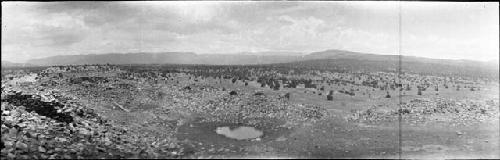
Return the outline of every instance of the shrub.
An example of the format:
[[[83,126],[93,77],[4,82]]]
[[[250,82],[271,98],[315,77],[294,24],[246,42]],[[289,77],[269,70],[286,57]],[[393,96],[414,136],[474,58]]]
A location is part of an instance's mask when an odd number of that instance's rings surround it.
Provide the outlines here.
[[[232,91],[228,94],[233,95],[237,95],[237,92],[236,91]]]

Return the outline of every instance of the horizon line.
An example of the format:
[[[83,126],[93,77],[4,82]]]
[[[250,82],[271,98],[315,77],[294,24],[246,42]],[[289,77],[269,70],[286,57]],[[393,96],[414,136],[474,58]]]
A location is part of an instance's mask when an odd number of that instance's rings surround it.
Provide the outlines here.
[[[351,52],[361,54],[366,54],[386,56],[398,56],[401,54],[384,54],[363,52],[355,51],[340,49],[325,49],[327,50],[315,51],[306,52],[296,51],[260,51],[256,52],[252,51],[228,52],[224,53],[212,53],[208,52],[202,53],[203,52],[198,53],[193,51],[159,51],[149,52],[145,51],[139,52],[109,52],[95,53],[79,54],[59,55],[49,56],[38,58],[33,58],[26,60],[23,62],[18,62],[9,60],[2,60],[2,62],[19,63],[26,63],[31,60],[42,59],[53,57],[62,56],[78,56],[95,55],[118,54],[151,54],[174,53],[180,53],[189,54],[191,53],[197,55],[234,55],[251,53],[262,53],[279,52],[284,53],[282,52],[294,53],[303,56],[309,55],[315,53],[330,51],[338,51]],[[500,61],[499,57],[487,60],[472,59],[462,58],[436,58],[426,57],[411,55],[403,55],[401,56],[410,57],[423,58],[437,60],[448,60],[467,61],[490,62],[495,62],[499,63]],[[287,54],[279,54],[282,55],[289,55]],[[260,56],[266,56],[265,54]]]

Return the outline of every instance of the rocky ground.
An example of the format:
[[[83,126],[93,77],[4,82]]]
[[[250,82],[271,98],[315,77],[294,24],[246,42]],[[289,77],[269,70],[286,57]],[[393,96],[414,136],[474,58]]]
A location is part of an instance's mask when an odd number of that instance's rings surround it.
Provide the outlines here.
[[[197,119],[203,122],[232,123],[260,126],[290,127],[302,122],[320,119],[327,114],[325,110],[313,105],[289,104],[285,101],[266,95],[257,95],[253,92],[236,90],[232,93],[227,90],[206,85],[172,83],[161,85],[142,83],[117,79],[124,83],[131,85],[131,89],[110,88],[104,87],[116,83],[93,84],[89,87],[85,84],[70,84],[64,79],[56,79],[42,78],[38,80],[22,78],[6,83],[2,88],[2,146],[1,154],[2,158],[44,159],[59,158],[71,159],[76,158],[154,158],[163,157],[178,158],[194,156],[192,152],[185,152],[181,146],[187,142],[179,142],[175,135],[178,127]],[[44,86],[43,83],[49,81],[57,82],[57,85]],[[14,85],[14,82],[28,82],[26,86]]]
[[[438,122],[448,122],[454,125],[468,125],[498,119],[499,115],[499,101],[494,99],[480,101],[468,100],[459,100],[440,98],[418,98],[412,100],[405,104],[400,105],[399,108],[388,109],[383,107],[375,106],[365,110],[351,110],[352,114],[347,118],[351,121],[358,122],[374,123],[382,121],[397,121],[400,113],[403,121],[415,124]]]
[[[444,98],[437,96],[433,98],[413,98],[400,106],[395,106],[372,103],[388,100],[383,98],[369,101],[357,100],[352,102],[338,94],[333,101],[322,100],[316,95],[306,96],[305,93],[298,98],[290,100],[283,96],[283,92],[253,86],[252,81],[248,86],[239,81],[223,80],[195,79],[184,74],[176,74],[161,82],[154,82],[147,79],[134,79],[118,78],[118,74],[124,71],[88,71],[82,70],[77,73],[61,71],[62,75],[54,77],[45,77],[32,74],[2,81],[1,106],[1,159],[43,159],[62,158],[66,159],[97,158],[272,158],[280,157],[301,158],[329,158],[333,157],[352,158],[398,158],[398,147],[411,157],[433,154],[453,155],[459,153],[483,153],[488,158],[497,158],[495,151],[498,147],[498,131],[485,126],[497,123],[489,123],[499,119],[498,99],[484,99],[480,100]],[[264,135],[257,138],[239,141],[216,134],[214,128],[221,126],[251,126],[263,131]],[[404,146],[398,146],[398,130],[397,125],[400,113],[406,126]],[[91,75],[105,77],[99,82],[76,82],[71,79],[79,75]],[[353,106],[361,106],[354,110],[349,109]],[[361,107],[372,104],[373,107]]]

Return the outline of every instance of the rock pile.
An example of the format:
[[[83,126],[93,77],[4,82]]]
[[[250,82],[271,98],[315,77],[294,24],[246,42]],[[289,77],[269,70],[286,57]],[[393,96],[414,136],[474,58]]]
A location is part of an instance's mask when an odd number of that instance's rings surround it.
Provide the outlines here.
[[[17,93],[9,94],[3,96],[1,102],[7,102],[15,106],[23,106],[26,111],[29,112],[33,111],[39,115],[48,117],[53,119],[59,122],[69,123],[73,122],[73,118],[68,114],[74,109],[70,107],[66,107],[58,102],[51,101],[51,102],[44,101],[39,97],[34,96],[30,95],[25,95],[20,92],[15,92]],[[82,113],[79,110],[78,113]]]
[[[162,143],[157,142],[155,146],[151,146],[151,142],[157,140],[148,140],[148,137],[136,136],[140,134],[131,134],[126,127],[120,126],[115,126],[98,115],[91,109],[75,103],[71,103],[58,99],[59,102],[45,102],[40,99],[40,95],[28,95],[13,91],[2,91],[1,117],[1,158],[4,159],[51,159],[55,158],[59,159],[102,158],[125,158],[134,157],[143,158],[153,158],[158,156],[161,152],[155,151],[166,147],[171,148],[169,152],[163,152],[162,157],[175,157],[181,154],[172,155],[172,150],[179,154],[178,146],[170,141],[166,141]],[[140,154],[141,150],[145,153]]]

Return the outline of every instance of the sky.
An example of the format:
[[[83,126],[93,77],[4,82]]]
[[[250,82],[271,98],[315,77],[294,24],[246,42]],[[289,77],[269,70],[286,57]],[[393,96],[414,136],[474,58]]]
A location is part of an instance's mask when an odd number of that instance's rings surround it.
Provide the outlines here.
[[[259,2],[183,1],[157,2],[2,2],[2,26],[1,59],[13,62],[24,62],[29,59],[60,55],[117,53],[150,52],[194,52],[200,54],[277,51],[282,52],[298,52],[307,53],[333,49],[337,49],[378,54],[395,54],[444,59],[465,59],[485,61],[499,61],[499,6],[498,2],[366,2],[289,2],[277,1]]]

